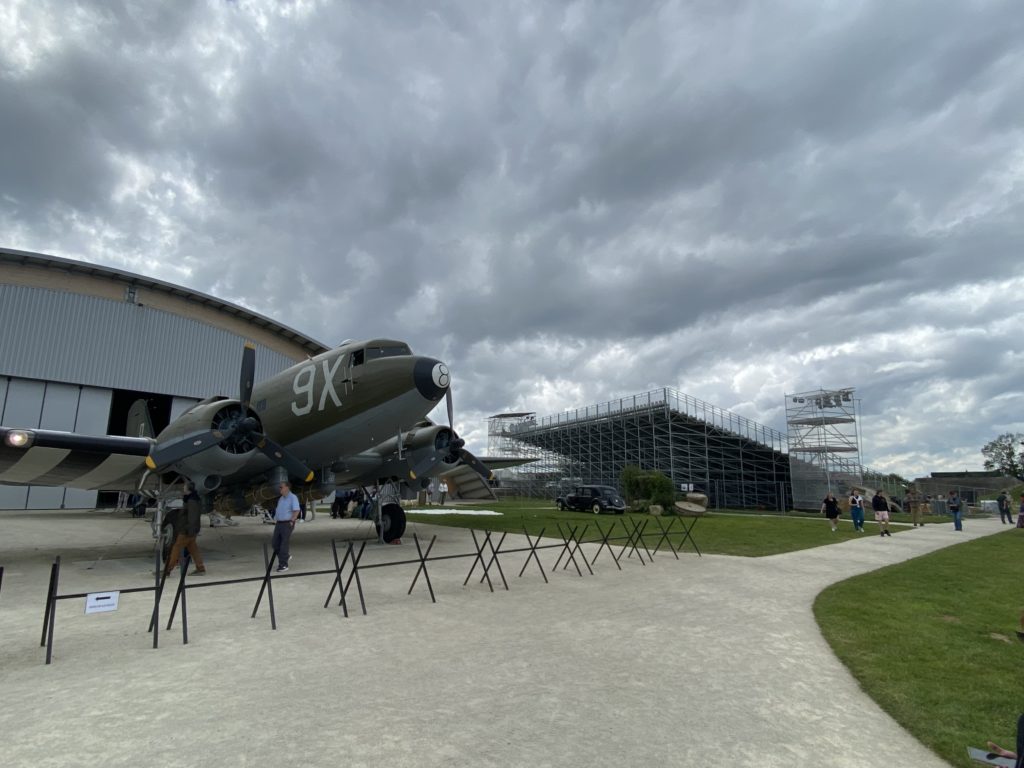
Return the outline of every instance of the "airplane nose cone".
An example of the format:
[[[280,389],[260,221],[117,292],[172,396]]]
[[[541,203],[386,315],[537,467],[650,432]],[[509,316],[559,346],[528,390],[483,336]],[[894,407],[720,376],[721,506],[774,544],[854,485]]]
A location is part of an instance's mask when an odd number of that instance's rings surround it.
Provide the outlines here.
[[[448,367],[443,363],[435,359],[429,358],[423,358],[418,360],[414,368],[414,382],[417,389],[426,399],[436,402],[444,396],[450,385],[450,375]]]

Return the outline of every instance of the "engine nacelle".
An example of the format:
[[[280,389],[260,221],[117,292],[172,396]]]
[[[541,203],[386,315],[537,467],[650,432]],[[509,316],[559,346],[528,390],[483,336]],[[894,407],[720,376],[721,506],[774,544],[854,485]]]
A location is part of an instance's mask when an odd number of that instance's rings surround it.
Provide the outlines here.
[[[176,465],[176,469],[182,474],[189,477],[210,477],[218,475],[228,475],[242,468],[257,446],[250,434],[253,430],[241,430],[231,435],[238,424],[245,419],[253,419],[258,433],[262,430],[258,416],[251,408],[244,411],[239,400],[223,398],[201,402],[182,415],[161,432],[156,441],[158,446],[198,437],[211,431],[223,433],[226,437],[220,443],[183,460]]]

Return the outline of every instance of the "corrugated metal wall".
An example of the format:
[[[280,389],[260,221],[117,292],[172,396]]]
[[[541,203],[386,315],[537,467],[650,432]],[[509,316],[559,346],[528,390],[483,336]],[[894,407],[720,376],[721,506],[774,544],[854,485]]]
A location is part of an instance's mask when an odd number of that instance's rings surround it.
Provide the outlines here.
[[[200,398],[218,394],[233,396],[237,393],[243,339],[236,334],[187,318],[136,304],[19,285],[0,285],[0,375]],[[256,381],[262,380],[293,364],[293,360],[257,344]]]

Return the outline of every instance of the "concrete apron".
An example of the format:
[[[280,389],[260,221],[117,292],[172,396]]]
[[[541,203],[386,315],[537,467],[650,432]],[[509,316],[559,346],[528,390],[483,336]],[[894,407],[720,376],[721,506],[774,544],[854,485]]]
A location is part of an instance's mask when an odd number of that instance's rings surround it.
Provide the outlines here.
[[[332,576],[280,579],[273,587],[280,629],[271,631],[266,605],[250,620],[257,584],[189,591],[190,645],[182,646],[179,621],[154,651],[146,627],[153,597],[124,595],[117,613],[85,616],[81,600],[59,603],[53,664],[47,667],[38,644],[50,561],[63,551],[62,593],[146,585],[152,558],[148,524],[110,515],[55,512],[4,515],[0,564],[7,567],[0,599],[0,723],[7,765],[136,765],[593,766],[889,766],[898,754],[902,765],[945,766],[866,697],[822,639],[810,609],[815,596],[829,583],[1004,529],[994,520],[969,520],[963,534],[941,525],[764,558],[659,554],[650,566],[625,558],[619,572],[605,551],[583,579],[573,569],[550,572],[557,550],[541,553],[549,585],[532,564],[517,578],[525,554],[501,558],[511,590],[491,593],[474,578],[463,588],[470,559],[431,563],[429,572],[439,601],[432,605],[422,580],[407,597],[415,565],[363,571],[369,616],[322,608]],[[204,529],[200,538],[211,580],[258,574],[270,527],[246,518],[237,529]],[[319,517],[295,530],[292,572],[331,567],[330,538],[368,538],[367,524]],[[414,524],[401,547],[369,545],[363,564],[415,557],[411,534],[439,537],[433,555],[472,551],[468,530]],[[162,602],[164,622],[173,597],[169,589]]]

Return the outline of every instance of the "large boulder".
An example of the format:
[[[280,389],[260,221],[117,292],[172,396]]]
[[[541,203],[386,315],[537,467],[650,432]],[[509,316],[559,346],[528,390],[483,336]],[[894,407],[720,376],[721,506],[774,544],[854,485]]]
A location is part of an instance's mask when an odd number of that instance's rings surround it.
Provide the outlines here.
[[[664,514],[664,510],[662,506],[657,504],[651,504],[648,509],[648,514],[655,516],[660,516]]]
[[[697,492],[686,492],[685,501],[698,505],[706,509],[708,504],[708,497],[706,494]]]
[[[706,514],[706,507],[690,501],[676,501],[674,505],[677,515],[686,516],[702,516]]]

